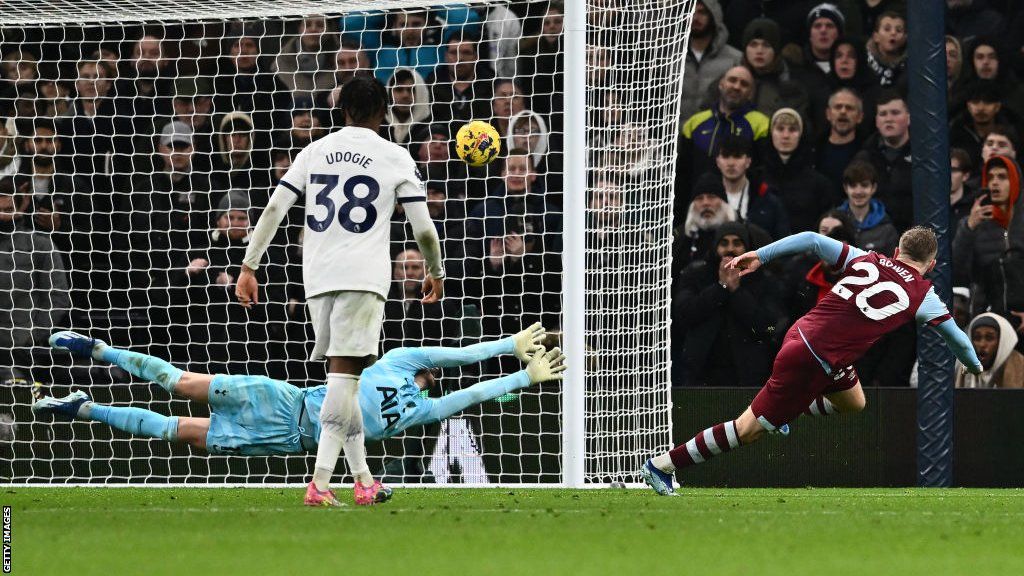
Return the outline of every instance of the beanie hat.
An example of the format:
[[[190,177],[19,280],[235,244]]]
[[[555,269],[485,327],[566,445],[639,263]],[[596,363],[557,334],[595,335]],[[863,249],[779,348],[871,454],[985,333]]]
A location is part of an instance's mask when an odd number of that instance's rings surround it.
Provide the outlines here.
[[[719,226],[715,233],[714,245],[716,245],[725,237],[729,235],[735,235],[739,237],[744,244],[745,249],[749,250],[752,246],[751,242],[750,231],[747,225],[741,222],[726,222]]]
[[[766,41],[773,48],[776,53],[777,57],[781,57],[780,51],[782,47],[781,34],[780,28],[776,22],[768,18],[758,18],[749,22],[743,31],[742,40],[742,46],[746,47],[752,40],[759,39]]]
[[[248,213],[251,208],[251,203],[247,194],[243,191],[236,190],[227,194],[218,202],[216,214],[217,218],[223,216],[226,212],[234,210],[240,211],[244,211]]]
[[[810,28],[817,19],[824,18],[828,18],[834,23],[842,34],[845,24],[845,17],[837,6],[831,3],[826,3],[817,4],[808,14],[807,19],[807,26]]]
[[[702,174],[695,183],[692,189],[691,201],[701,195],[710,194],[718,197],[727,202],[727,196],[721,176],[712,172]]]
[[[793,108],[784,107],[779,109],[771,115],[770,128],[773,128],[777,120],[782,117],[789,117],[795,120],[799,130],[803,134],[804,129],[803,120],[799,113]]]

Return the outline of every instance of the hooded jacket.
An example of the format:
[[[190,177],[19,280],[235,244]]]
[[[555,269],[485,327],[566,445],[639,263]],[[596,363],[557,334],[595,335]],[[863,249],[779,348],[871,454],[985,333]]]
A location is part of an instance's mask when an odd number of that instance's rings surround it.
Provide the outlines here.
[[[968,217],[963,218],[959,223],[953,242],[953,260],[954,284],[971,286],[971,313],[975,314],[986,311],[990,303],[989,298],[995,288],[993,269],[1007,252],[1024,253],[1024,238],[1019,238],[1024,232],[1024,216],[1019,208],[1008,212],[994,208],[992,220],[983,220],[972,230],[968,225]],[[1010,184],[1010,204],[1016,207],[1020,200],[1021,170],[1013,160],[1002,156],[993,156],[984,166],[988,168],[994,163],[1000,163],[1007,167]],[[988,186],[988,170],[982,169],[982,187]]]
[[[513,149],[513,128],[520,119],[526,117],[532,118],[538,124],[540,131],[540,138],[535,149],[530,152],[533,165],[536,168],[543,162],[549,151],[549,145],[550,133],[547,124],[541,115],[531,110],[524,110],[515,114],[509,119],[507,131],[505,138],[505,149],[509,150]]]
[[[740,63],[742,56],[742,52],[728,45],[729,33],[724,21],[722,8],[719,0],[700,0],[710,12],[715,28],[713,39],[700,59],[688,48],[685,62],[682,100],[680,110],[682,119],[688,118],[703,108],[703,100],[709,89],[728,69]]]
[[[1017,334],[1010,322],[998,314],[990,313],[984,313],[977,316],[970,322],[967,332],[970,336],[977,327],[985,325],[995,327],[999,337],[999,342],[991,368],[984,370],[981,374],[975,375],[961,369],[957,371],[956,388],[1024,388],[1024,355],[1014,349],[1019,339]],[[957,367],[962,369],[962,365],[958,360]]]
[[[409,143],[413,127],[430,117],[431,107],[430,92],[423,77],[414,68],[404,67],[398,67],[387,83],[388,92],[394,86],[396,74],[401,71],[410,72],[413,78],[413,101],[410,118],[404,122],[393,113],[393,105],[389,105],[386,115],[386,120],[394,142],[400,145],[405,145]]]
[[[893,224],[891,219],[886,212],[884,204],[879,200],[872,198],[869,205],[869,211],[863,221],[858,222],[854,219],[858,227],[856,246],[864,250],[873,251],[886,255],[891,255],[899,242],[899,233]],[[848,201],[846,201],[837,209],[852,214]]]

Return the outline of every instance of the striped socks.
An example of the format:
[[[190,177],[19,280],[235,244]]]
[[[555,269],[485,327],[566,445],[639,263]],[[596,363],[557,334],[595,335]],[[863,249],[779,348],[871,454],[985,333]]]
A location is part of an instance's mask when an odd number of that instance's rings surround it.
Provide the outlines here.
[[[832,403],[825,396],[819,396],[804,410],[803,414],[810,416],[828,416],[836,414],[838,411]]]
[[[668,452],[672,467],[678,469],[701,463],[719,454],[730,451],[739,446],[740,442],[736,431],[735,421],[727,421],[706,429],[684,444],[678,446]],[[659,457],[652,463],[663,471],[672,472],[664,467],[664,457]]]

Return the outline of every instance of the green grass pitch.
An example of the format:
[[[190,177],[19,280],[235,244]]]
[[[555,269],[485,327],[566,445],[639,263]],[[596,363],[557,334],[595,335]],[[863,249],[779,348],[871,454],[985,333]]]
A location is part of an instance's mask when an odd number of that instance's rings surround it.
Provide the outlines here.
[[[397,489],[393,502],[372,508],[310,509],[301,506],[301,489],[246,489],[6,488],[1,503],[11,507],[12,562],[14,575],[153,575],[198,576],[287,574],[500,575],[598,574],[822,575],[1024,575],[1024,491],[887,489],[684,489],[678,498],[657,497],[647,490]]]

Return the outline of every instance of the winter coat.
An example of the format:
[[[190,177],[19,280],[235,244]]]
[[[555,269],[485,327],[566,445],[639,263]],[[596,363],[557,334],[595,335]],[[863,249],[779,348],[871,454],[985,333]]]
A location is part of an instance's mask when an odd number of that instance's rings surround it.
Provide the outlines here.
[[[404,121],[396,117],[390,105],[386,114],[386,120],[392,141],[400,145],[406,145],[410,142],[412,130],[417,124],[426,120],[430,117],[431,107],[430,92],[423,77],[414,68],[402,67],[396,67],[395,73],[404,70],[410,72],[414,78],[413,91],[413,101],[410,118]],[[394,85],[394,74],[387,83],[388,89]]]
[[[1019,339],[1017,334],[1010,322],[998,314],[990,313],[983,313],[972,319],[967,331],[969,336],[982,319],[989,318],[995,321],[998,326],[999,342],[992,367],[977,375],[971,374],[962,369],[957,370],[956,388],[1024,388],[1024,355],[1014,349]],[[957,360],[957,368],[962,368],[962,364]]]
[[[856,216],[854,219],[858,227],[856,244],[858,248],[886,255],[892,255],[899,242],[899,233],[896,229],[886,211],[883,203],[873,197],[870,201],[869,210],[863,221],[856,221]],[[838,209],[853,215],[847,200]]]
[[[685,332],[682,351],[688,377],[688,384],[722,386],[762,386],[770,373],[774,347],[772,343],[777,324],[784,320],[781,297],[776,281],[764,271],[760,270],[743,278],[739,288],[733,293],[718,283],[719,258],[714,256],[706,260],[695,261],[681,273],[678,292],[673,297],[674,319]]]
[[[703,108],[705,96],[710,88],[727,70],[740,63],[743,54],[740,50],[728,45],[729,33],[724,21],[720,0],[701,0],[710,13],[715,25],[714,37],[699,61],[691,49],[688,49],[686,57],[680,110],[681,118],[688,118]]]
[[[764,182],[773,188],[785,207],[789,223],[789,227],[792,232],[815,231],[818,219],[823,213],[837,205],[842,200],[833,184],[824,176],[811,166],[811,152],[808,146],[801,145],[785,163],[774,149],[767,153],[761,174]]]
[[[19,219],[0,232],[0,349],[12,350],[45,343],[53,328],[62,325],[70,305],[67,277],[63,260],[46,234],[33,230],[28,216]]]
[[[334,60],[337,49],[336,42],[329,41],[330,35],[321,50],[315,53],[303,52],[300,36],[294,36],[282,46],[279,54],[275,59],[273,68],[280,82],[297,97],[312,98],[313,94],[333,89],[336,83],[334,75],[335,64]]]
[[[772,240],[777,240],[789,235],[791,230],[785,207],[774,190],[768,184],[751,180],[749,184],[747,196],[741,200],[741,204],[745,202],[749,202],[745,219],[740,216],[742,210],[737,211],[737,220],[746,221],[759,227],[769,234]]]
[[[875,197],[884,204],[898,231],[902,231],[911,227],[913,219],[913,201],[911,171],[911,158],[910,141],[898,149],[887,146],[878,134],[875,134],[865,142],[863,150],[854,157],[855,160],[863,160],[872,164],[878,176],[878,189]]]

